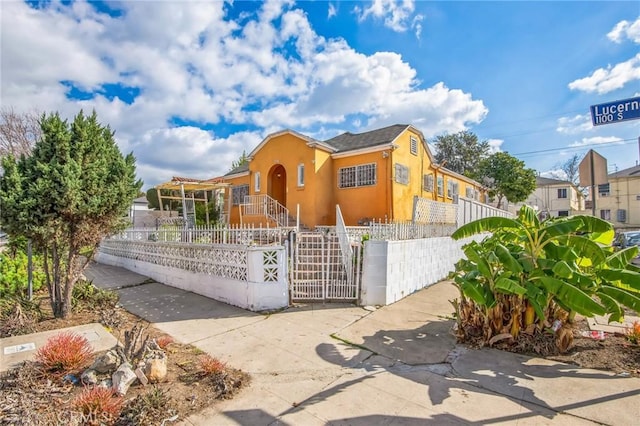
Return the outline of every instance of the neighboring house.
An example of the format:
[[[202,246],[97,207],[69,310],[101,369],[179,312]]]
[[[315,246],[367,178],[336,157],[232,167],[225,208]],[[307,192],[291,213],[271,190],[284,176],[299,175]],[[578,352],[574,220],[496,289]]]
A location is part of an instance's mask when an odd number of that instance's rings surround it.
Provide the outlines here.
[[[523,202],[540,212],[541,216],[548,217],[558,217],[569,216],[577,214],[583,214],[585,209],[584,198],[583,194],[575,185],[568,181],[548,178],[538,176],[536,179],[536,190]]]
[[[608,175],[608,184],[598,185],[596,200],[596,215],[601,218],[612,222],[616,228],[640,228],[640,166],[634,166]]]
[[[231,185],[231,191],[227,193],[226,205],[231,223],[266,222],[261,212],[272,212],[284,205],[292,217],[300,207],[300,222],[311,228],[320,225],[332,225],[336,224],[335,205],[340,205],[346,225],[358,225],[370,220],[407,221],[412,220],[414,197],[452,203],[458,195],[485,202],[485,190],[478,182],[448,170],[436,164],[422,133],[414,126],[398,124],[359,134],[345,133],[325,141],[319,141],[291,130],[285,130],[268,135],[248,156],[249,162],[218,178]],[[281,213],[271,214],[272,220]],[[249,196],[249,203],[245,203],[245,196]]]
[[[150,227],[155,225],[155,218],[151,214],[146,196],[142,196],[134,199],[130,208],[129,215],[129,219],[131,220],[133,227]]]

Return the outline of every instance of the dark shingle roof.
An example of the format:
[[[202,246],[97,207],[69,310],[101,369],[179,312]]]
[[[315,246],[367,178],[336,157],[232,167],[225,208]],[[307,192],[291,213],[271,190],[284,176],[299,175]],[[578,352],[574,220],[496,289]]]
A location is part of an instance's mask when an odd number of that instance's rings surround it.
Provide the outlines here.
[[[633,167],[622,170],[615,173],[609,174],[609,178],[635,177],[636,177],[640,176],[640,166],[633,166]]]
[[[409,125],[403,124],[397,124],[386,127],[358,134],[347,132],[323,142],[335,148],[340,152],[355,150],[388,144],[397,138]]]
[[[537,176],[536,179],[536,185],[539,186],[544,186],[558,184],[567,184],[571,185],[571,182],[570,182],[566,180],[561,180]]]
[[[247,162],[233,169],[224,175],[225,176],[233,175],[236,174],[246,172],[249,170],[249,166],[248,162]]]

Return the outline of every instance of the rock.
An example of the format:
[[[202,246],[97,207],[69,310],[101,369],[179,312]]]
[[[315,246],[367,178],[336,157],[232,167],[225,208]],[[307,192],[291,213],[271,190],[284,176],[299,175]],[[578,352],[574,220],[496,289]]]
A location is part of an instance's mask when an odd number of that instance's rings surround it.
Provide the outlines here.
[[[112,349],[95,359],[94,363],[88,368],[100,373],[108,373],[114,371],[122,361],[120,356],[115,349]]]
[[[98,385],[99,387],[111,389],[113,387],[113,383],[111,379],[105,379],[101,381],[100,382]]]
[[[81,382],[85,385],[94,385],[98,383],[97,374],[95,370],[91,369],[87,369],[82,373],[81,378]]]
[[[146,386],[147,385],[149,381],[148,379],[141,368],[139,367],[137,368],[136,368],[134,372],[139,380],[143,386]]]
[[[124,397],[130,386],[137,378],[137,377],[129,363],[122,363],[118,368],[112,375],[113,388],[115,392]]]
[[[155,357],[145,359],[144,373],[148,379],[152,383],[156,383],[162,381],[166,378],[167,372],[167,359],[166,355],[162,352],[156,352],[152,355]]]

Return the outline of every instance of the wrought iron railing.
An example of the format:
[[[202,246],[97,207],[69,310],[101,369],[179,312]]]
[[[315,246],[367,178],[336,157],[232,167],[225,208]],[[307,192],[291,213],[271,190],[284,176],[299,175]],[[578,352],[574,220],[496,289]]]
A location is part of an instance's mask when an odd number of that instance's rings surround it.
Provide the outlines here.
[[[243,215],[250,216],[263,216],[275,222],[278,226],[289,227],[289,210],[273,198],[267,195],[247,195],[244,199],[244,203],[240,205],[240,210],[241,218]]]

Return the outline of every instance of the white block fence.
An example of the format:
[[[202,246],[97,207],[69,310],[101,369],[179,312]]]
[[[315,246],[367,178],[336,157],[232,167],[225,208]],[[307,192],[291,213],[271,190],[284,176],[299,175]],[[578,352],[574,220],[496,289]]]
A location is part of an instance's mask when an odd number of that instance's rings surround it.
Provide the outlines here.
[[[454,270],[454,264],[464,257],[461,247],[474,239],[480,242],[485,236],[476,236],[471,238],[456,241],[448,237],[393,241],[372,240],[365,242],[361,297],[361,305],[387,305],[395,302],[407,296],[416,291],[436,283],[447,277],[448,273]]]
[[[285,250],[283,246],[214,245],[185,243],[170,243],[112,240],[106,239],[101,244],[96,260],[101,263],[122,267],[149,277],[161,283],[195,293],[232,305],[253,311],[274,310],[288,306],[289,301]]]

